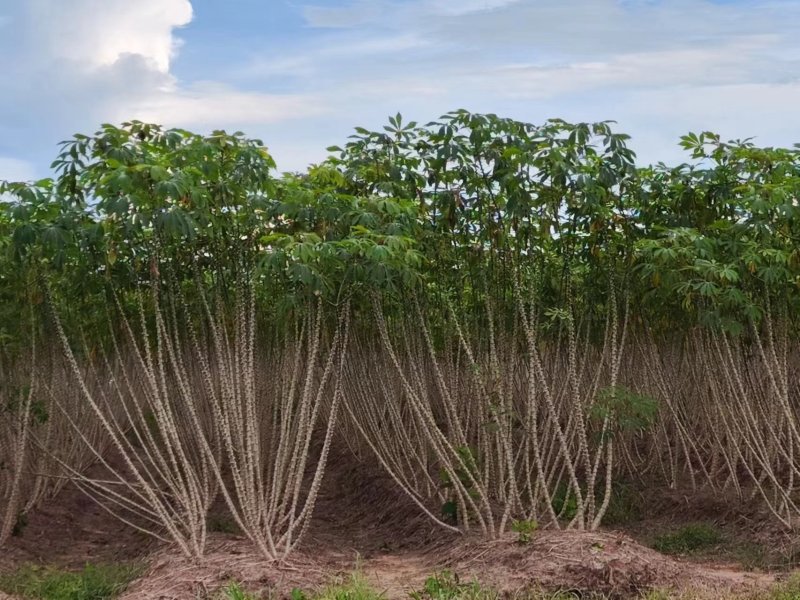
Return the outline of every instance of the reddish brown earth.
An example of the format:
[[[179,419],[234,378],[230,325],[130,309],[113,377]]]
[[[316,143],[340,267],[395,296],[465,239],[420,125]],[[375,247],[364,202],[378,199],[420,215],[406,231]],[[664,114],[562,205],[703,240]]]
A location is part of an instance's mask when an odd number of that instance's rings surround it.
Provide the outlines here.
[[[443,532],[432,525],[407,499],[397,494],[390,481],[364,466],[336,470],[329,475],[316,508],[314,523],[301,548],[285,566],[266,564],[243,537],[231,534],[212,533],[205,558],[195,562],[125,526],[70,486],[30,517],[27,527],[0,552],[0,572],[29,562],[77,568],[89,562],[143,561],[148,565],[145,575],[129,587],[123,597],[130,599],[178,599],[207,597],[233,579],[252,591],[272,589],[286,595],[294,587],[312,589],[339,575],[346,575],[358,567],[387,598],[405,598],[431,574],[447,568],[464,580],[475,579],[505,592],[534,587],[552,590],[598,591],[624,599],[651,588],[706,590],[709,598],[727,597],[735,592],[764,588],[777,579],[773,574],[747,572],[736,565],[680,560],[664,556],[620,532],[538,531],[530,544],[518,545],[514,533],[493,541]]]

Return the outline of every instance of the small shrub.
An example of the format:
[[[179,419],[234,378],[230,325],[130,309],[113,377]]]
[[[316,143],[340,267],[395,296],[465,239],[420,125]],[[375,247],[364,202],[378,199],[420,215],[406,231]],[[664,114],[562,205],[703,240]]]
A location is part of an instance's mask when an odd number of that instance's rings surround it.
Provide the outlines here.
[[[65,571],[50,567],[41,567],[33,565],[26,565],[9,574],[0,575],[0,590],[6,593],[32,599],[47,600],[102,600],[117,597],[142,571],[141,566],[120,564],[100,565],[87,564],[80,572]]]
[[[598,424],[604,422],[607,418],[611,423],[611,428],[627,432],[635,432],[644,430],[651,426],[657,417],[659,405],[657,400],[649,396],[634,392],[622,386],[615,386],[601,389],[595,402],[592,406],[590,416]]]
[[[518,534],[517,542],[521,544],[528,544],[532,539],[532,535],[538,528],[538,522],[535,520],[520,520],[512,522],[511,530]]]
[[[304,591],[298,588],[293,588],[290,593],[290,600],[307,600],[307,597]]]
[[[330,585],[325,588],[319,593],[312,596],[313,600],[381,600],[383,595],[374,589],[359,571],[354,571],[346,581]],[[292,590],[292,600],[304,600],[307,596],[300,590]]]
[[[614,481],[612,485],[611,495],[608,506],[603,518],[603,525],[624,525],[640,520],[644,512],[644,500],[642,494],[631,485]],[[562,482],[554,491],[551,502],[554,512],[564,521],[571,521],[577,513],[577,500],[571,489]],[[600,506],[603,501],[605,483],[601,478],[597,483],[595,491],[595,505]]]
[[[235,583],[230,583],[223,591],[223,596],[225,600],[256,600],[255,596],[251,595],[242,589],[239,584]]]
[[[447,570],[427,578],[421,591],[410,592],[410,597],[414,600],[495,600],[500,597],[497,592],[491,589],[482,587],[478,582],[461,583],[457,575]]]
[[[717,544],[722,541],[722,537],[718,530],[710,524],[698,523],[685,526],[673,532],[661,535],[655,538],[653,546],[656,550],[666,554],[685,554],[694,552]]]
[[[800,576],[795,575],[787,581],[779,584],[769,590],[762,598],[758,598],[757,600],[796,600],[800,599]]]

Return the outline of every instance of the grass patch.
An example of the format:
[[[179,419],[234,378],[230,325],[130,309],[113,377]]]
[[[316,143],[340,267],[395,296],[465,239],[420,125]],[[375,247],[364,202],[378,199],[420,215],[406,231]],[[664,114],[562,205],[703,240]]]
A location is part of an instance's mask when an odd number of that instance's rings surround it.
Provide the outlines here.
[[[290,595],[291,600],[382,600],[385,596],[376,590],[371,585],[359,570],[357,570],[344,580],[335,582],[316,592],[309,594],[299,589],[293,589]]]
[[[494,600],[499,597],[498,593],[492,589],[483,587],[476,581],[461,583],[457,575],[449,571],[444,571],[427,578],[421,591],[414,591],[410,595],[413,600]]]
[[[0,591],[25,598],[43,600],[102,600],[116,597],[128,586],[130,582],[141,574],[143,569],[140,565],[122,564],[94,565],[88,564],[80,571],[66,571],[51,567],[42,567],[34,565],[25,565],[10,573],[0,575]]]
[[[721,534],[717,528],[709,524],[703,523],[698,523],[685,526],[675,531],[657,536],[653,543],[653,548],[665,554],[689,554],[709,548],[720,543],[723,539]]]
[[[257,597],[247,592],[237,583],[231,583],[221,591],[221,599],[226,600],[257,600]]]
[[[668,532],[648,540],[652,547],[666,554],[700,554],[705,557],[731,561],[739,564],[742,569],[749,571],[791,571],[800,566],[800,542],[788,545],[777,543],[772,544],[755,541],[744,536],[739,536],[735,530],[717,528],[712,525],[695,524],[676,530]]]
[[[795,576],[784,582],[776,585],[767,590],[750,592],[721,596],[711,596],[712,592],[694,593],[690,591],[684,592],[675,592],[660,590],[654,590],[642,596],[641,600],[710,600],[723,597],[733,600],[800,600],[800,576]]]
[[[550,591],[538,589],[531,589],[502,593],[475,580],[461,581],[456,573],[444,571],[427,578],[421,589],[408,593],[410,600],[611,600],[619,596],[587,591]],[[263,592],[259,595],[248,593],[237,583],[230,584],[213,597],[218,600],[257,600],[261,598],[287,598],[291,600],[385,600],[385,595],[374,588],[357,570],[346,578],[335,582],[319,590],[310,593],[296,588],[287,596],[278,595],[274,590]],[[767,590],[724,596],[732,600],[800,600],[800,574]],[[701,592],[655,589],[630,597],[640,600],[710,600],[715,597],[707,590]]]
[[[796,575],[787,581],[774,587],[762,596],[753,598],[753,600],[796,600],[800,599],[800,576]]]
[[[344,582],[331,584],[318,593],[313,596],[314,600],[378,600],[384,598],[383,594],[373,588],[360,571],[355,571]],[[303,596],[293,593],[292,600],[304,600]]]
[[[473,579],[467,582],[460,581],[458,575],[449,571],[444,571],[427,578],[422,589],[409,594],[412,600],[498,600],[502,599],[519,600],[609,600],[609,597],[603,594],[594,594],[590,592],[566,591],[549,591],[538,589],[521,590],[513,593],[502,593]]]
[[[721,557],[729,558],[737,562],[746,570],[779,571],[791,571],[800,566],[800,544],[795,543],[788,546],[777,544],[770,545],[749,540],[738,540],[734,539],[725,539],[725,544],[714,552]]]
[[[288,600],[384,600],[384,595],[373,588],[360,571],[357,570],[345,578],[341,578],[318,590],[308,592],[298,588],[293,589],[288,596]],[[284,598],[284,596],[278,596],[273,590],[263,591],[259,594],[248,593],[239,583],[232,582],[213,597],[219,600],[257,600],[261,598]]]

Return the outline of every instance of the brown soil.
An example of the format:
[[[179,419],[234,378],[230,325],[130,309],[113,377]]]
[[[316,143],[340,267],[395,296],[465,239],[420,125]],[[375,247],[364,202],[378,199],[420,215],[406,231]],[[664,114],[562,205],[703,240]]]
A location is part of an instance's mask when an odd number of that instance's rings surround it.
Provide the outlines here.
[[[27,516],[27,522],[20,535],[12,537],[0,552],[0,571],[7,570],[16,565],[27,563],[51,564],[69,568],[79,568],[88,563],[107,563],[139,559],[156,547],[156,543],[148,536],[121,523],[72,485],[67,485],[55,498]]]
[[[123,599],[173,599],[205,598],[233,579],[253,592],[270,589],[286,594],[295,587],[314,589],[338,575],[347,575],[358,567],[387,598],[408,598],[408,592],[421,587],[428,575],[447,568],[464,580],[474,579],[506,592],[535,587],[566,590],[603,592],[624,599],[652,587],[706,590],[709,598],[727,597],[736,592],[762,588],[775,581],[774,575],[748,573],[731,565],[702,564],[663,556],[619,532],[537,531],[531,544],[519,545],[513,533],[493,541],[443,532],[431,524],[407,498],[398,495],[391,481],[366,465],[332,469],[316,507],[314,522],[302,546],[287,565],[266,564],[240,535],[212,533],[205,558],[195,562],[123,525],[72,487],[66,488],[57,499],[30,516],[27,528],[0,553],[0,572],[30,561],[73,568],[89,563],[143,560],[149,565],[146,574],[129,588]],[[352,465],[352,459],[339,461],[334,457],[331,464]]]
[[[165,548],[152,555],[150,568],[144,577],[132,585],[122,598],[129,599],[183,599],[207,597],[230,581],[238,581],[255,594],[273,589],[285,597],[292,588],[315,589],[336,576],[345,576],[357,567],[386,598],[408,598],[409,592],[419,589],[432,573],[446,569],[459,574],[461,581],[475,580],[509,594],[522,589],[536,588],[582,592],[602,592],[618,598],[631,598],[653,587],[677,590],[692,589],[699,597],[718,598],[764,588],[776,581],[773,575],[748,573],[729,566],[701,566],[663,556],[620,534],[543,531],[529,545],[519,546],[512,535],[494,541],[462,540],[432,553],[425,548],[420,552],[389,552],[356,562],[354,556],[332,547],[306,548],[295,554],[289,564],[281,566],[266,564],[254,552],[245,540],[214,538],[204,559],[194,563]]]
[[[688,560],[701,563],[701,567],[710,561],[721,566],[715,568],[740,571],[743,563],[753,570],[782,572],[800,568],[800,538],[796,532],[787,531],[755,498],[743,501],[738,501],[705,491],[696,491],[688,488],[679,490],[652,489],[642,503],[646,508],[640,521],[625,524],[625,531],[643,545],[652,544],[655,535],[676,530],[686,525],[698,523],[711,524],[722,536],[722,541],[709,549],[698,551]],[[750,573],[750,578],[764,577],[763,573]]]

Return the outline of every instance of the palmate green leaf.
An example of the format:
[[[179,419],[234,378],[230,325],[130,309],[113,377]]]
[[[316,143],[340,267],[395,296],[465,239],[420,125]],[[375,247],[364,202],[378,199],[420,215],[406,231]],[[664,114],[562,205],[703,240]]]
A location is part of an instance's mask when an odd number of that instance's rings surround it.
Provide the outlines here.
[[[719,287],[715,283],[707,281],[697,283],[695,290],[696,289],[702,296],[710,297],[715,296],[719,291]]]
[[[66,245],[67,233],[63,228],[56,225],[52,225],[44,228],[41,233],[42,242],[51,249],[56,250],[60,250]]]
[[[353,141],[328,149],[341,155],[299,174],[272,178],[273,161],[259,141],[217,130],[211,137],[134,122],[118,127],[106,124],[95,136],[78,136],[66,143],[55,167],[59,178],[51,184],[2,185],[12,198],[0,215],[0,249],[16,261],[60,261],[73,273],[90,274],[98,261],[123,288],[149,276],[150,259],[155,252],[184,278],[198,265],[223,269],[222,281],[238,268],[236,255],[259,265],[263,296],[337,289],[358,282],[359,289],[401,295],[433,283],[437,290],[455,290],[466,319],[478,324],[486,298],[498,302],[497,314],[506,316],[515,302],[517,281],[555,335],[573,316],[587,329],[603,327],[609,300],[609,282],[616,282],[617,298],[629,298],[634,319],[688,328],[749,321],[746,305],[762,311],[767,293],[786,312],[799,306],[800,255],[796,252],[800,231],[795,203],[800,187],[797,150],[756,148],[749,141],[724,143],[712,132],[688,134],[680,144],[703,159],[676,166],[659,165],[632,171],[633,152],[609,122],[572,124],[558,119],[539,125],[458,110],[422,127],[393,114],[386,131],[358,128]],[[16,262],[0,270],[17,276]]]
[[[32,225],[28,223],[23,223],[15,228],[12,237],[14,246],[19,250],[23,249],[27,246],[33,244],[36,239],[36,228]]]
[[[622,431],[640,431],[652,425],[658,413],[659,405],[656,399],[647,395],[634,392],[622,386],[614,386],[601,389],[598,394],[596,401],[591,408],[591,416],[597,422],[601,423],[607,420],[611,420],[611,429],[618,428]]]
[[[392,254],[391,250],[388,247],[376,244],[371,247],[367,253],[367,257],[376,262],[382,262],[388,259]]]
[[[727,265],[722,267],[717,273],[719,278],[724,281],[730,283],[735,283],[739,281],[740,277],[738,272],[735,267],[731,265]]]
[[[289,234],[277,232],[266,235],[259,238],[259,242],[262,244],[267,245],[283,246],[286,244],[291,242],[293,238]]]

